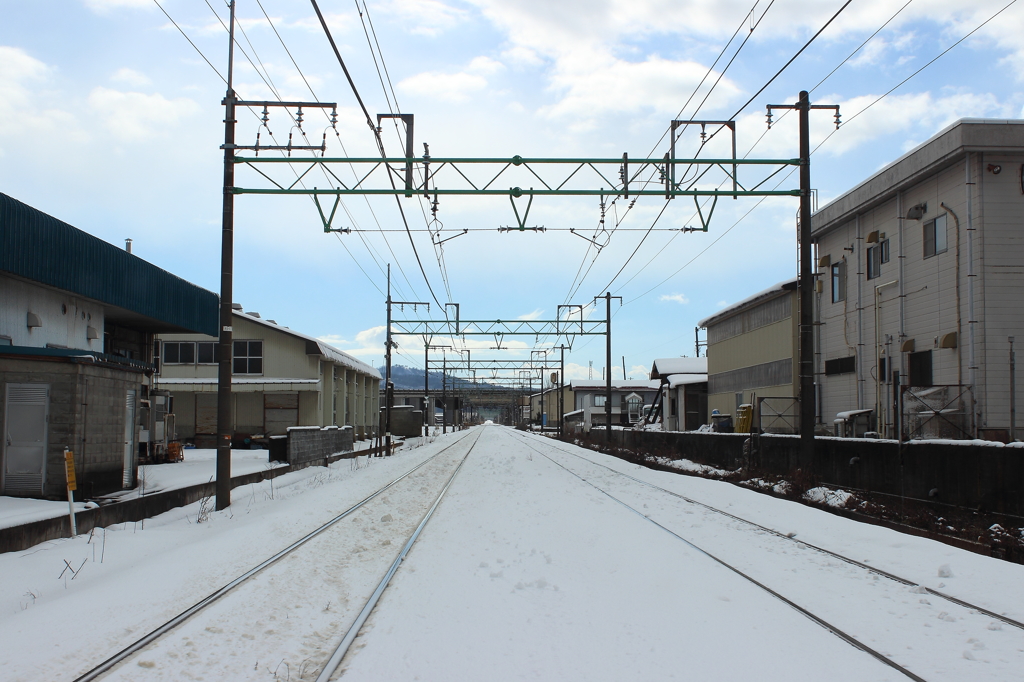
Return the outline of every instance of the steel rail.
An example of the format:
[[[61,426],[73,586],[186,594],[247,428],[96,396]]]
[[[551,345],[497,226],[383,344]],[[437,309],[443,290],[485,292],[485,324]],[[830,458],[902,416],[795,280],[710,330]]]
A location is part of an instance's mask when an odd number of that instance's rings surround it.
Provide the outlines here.
[[[328,682],[337,669],[388,585],[440,503],[471,452],[479,440],[482,434],[482,429],[457,467],[396,558],[385,575],[380,582],[316,679],[317,682]]]
[[[880,662],[894,669],[915,682],[928,682],[919,676],[825,620],[752,577],[651,518],[550,457],[524,440],[522,442],[557,466],[642,518],[684,543],[688,546],[783,602],[809,619],[854,647],[870,655]]]
[[[916,582],[840,554],[738,516],[635,477],[549,443],[551,447],[631,480],[726,517],[751,526],[785,540],[802,545],[836,559],[907,586],[923,588],[931,595],[998,620],[1013,627],[1024,630],[1024,623],[945,593],[933,589]]]
[[[348,509],[245,573],[220,588],[192,606],[116,653],[74,680],[74,682],[87,682],[93,680],[133,654],[159,638],[190,618],[263,570],[330,528],[393,486],[468,437],[464,436],[360,501]]]

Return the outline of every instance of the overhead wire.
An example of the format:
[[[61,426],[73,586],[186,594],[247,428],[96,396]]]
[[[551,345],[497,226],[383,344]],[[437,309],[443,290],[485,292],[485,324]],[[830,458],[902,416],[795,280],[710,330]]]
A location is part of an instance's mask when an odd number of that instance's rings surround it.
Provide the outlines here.
[[[366,108],[350,75],[329,28],[315,0],[310,0],[338,61],[342,68],[353,92],[366,118],[367,123],[373,132],[382,158],[387,158],[380,132],[373,122]],[[411,231],[408,231],[408,237],[423,277],[431,296],[440,308],[444,308],[434,291],[424,268],[413,238]],[[399,197],[395,195],[396,202],[403,223],[408,229],[408,222]],[[388,176],[393,190],[396,188],[390,166]]]
[[[883,94],[846,119],[845,126],[910,80],[1000,15],[1011,6],[1015,4],[1018,0],[1011,0],[1010,2],[969,32]],[[733,229],[766,199],[765,197],[759,201],[716,239],[677,270],[659,283],[638,296],[626,301],[624,305],[630,304],[644,297],[674,277],[720,240]],[[811,156],[843,128],[841,127],[832,131],[810,151]],[[793,169],[775,185],[776,188],[782,185],[797,169]],[[853,54],[865,45],[866,40]],[[820,86],[827,78],[825,78],[816,87]],[[902,12],[906,4],[897,13]],[[844,62],[851,58],[852,53]]]

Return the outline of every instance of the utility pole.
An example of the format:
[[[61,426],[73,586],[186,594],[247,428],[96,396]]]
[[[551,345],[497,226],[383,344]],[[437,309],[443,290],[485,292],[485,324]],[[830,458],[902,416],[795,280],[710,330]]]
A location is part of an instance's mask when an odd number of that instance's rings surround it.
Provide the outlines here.
[[[565,382],[565,360],[564,356],[565,346],[561,344],[560,349],[560,363],[559,386],[559,431],[560,437],[564,438],[565,434],[564,421],[565,415],[564,404],[565,392],[564,394]]]
[[[325,152],[326,148],[326,133],[320,145],[273,145],[259,145],[258,140],[256,145],[239,145],[235,143],[236,108],[241,107],[262,107],[264,126],[269,119],[268,109],[272,107],[298,108],[298,116],[295,122],[301,131],[302,107],[332,109],[332,128],[336,119],[337,103],[266,101],[248,101],[238,99],[233,87],[233,67],[235,8],[236,0],[229,0],[229,41],[226,94],[222,102],[225,108],[224,165],[222,211],[221,273],[219,351],[218,365],[216,490],[215,509],[220,510],[230,507],[231,441],[233,429],[231,417],[233,358],[233,196],[241,191],[235,184],[236,150],[287,150],[289,154],[300,150]]]
[[[429,339],[424,335],[424,351],[425,355],[424,372],[424,405],[423,409],[424,415],[424,437],[428,436],[433,414],[433,408],[430,401],[429,388]],[[428,421],[428,412],[430,417]]]
[[[415,306],[424,305],[429,309],[429,303],[423,302],[392,301],[391,293],[390,264],[387,266],[387,298],[386,302],[387,314],[386,339],[386,353],[385,416],[385,451],[390,457],[392,442],[392,426],[391,422],[394,393],[394,387],[392,379],[392,349],[397,348],[397,344],[392,339],[392,305],[401,305],[404,310],[404,305],[411,305]]]
[[[800,317],[799,333],[800,419],[800,466],[810,469],[814,463],[815,390],[813,334],[814,323],[813,314],[813,270],[811,242],[812,234],[809,123],[809,113],[811,109],[826,109],[835,111],[835,124],[839,127],[839,105],[810,105],[808,91],[801,91],[798,103],[789,105],[767,105],[769,128],[773,109],[797,109],[799,116],[800,205],[799,243],[800,248],[799,271]]]
[[[218,369],[217,451],[216,462],[216,510],[222,510],[230,506],[231,492],[230,482],[231,470],[231,407],[233,292],[233,204],[235,140],[235,115],[236,97],[233,88],[233,61],[235,0],[231,0],[229,7],[229,43],[226,94],[223,103],[225,107],[224,164],[222,211],[222,233],[219,358]]]
[[[612,380],[611,376],[612,358],[611,303],[613,298],[620,299],[620,306],[623,298],[619,296],[613,296],[607,291],[604,297],[606,300],[606,369],[605,373],[606,387],[605,411],[606,419],[607,439],[608,443],[612,443]],[[601,297],[595,297],[595,300]]]
[[[1015,399],[1016,395],[1015,378],[1015,354],[1013,346],[1014,342],[1014,336],[1008,336],[1010,350],[1009,351],[1009,370],[1010,374],[1009,378],[1010,386],[1009,404],[1010,408],[1010,421],[1009,440],[1011,443],[1016,441],[1015,412]]]
[[[446,374],[447,370],[446,365],[446,354],[442,353],[442,401],[443,405],[442,420],[442,433],[447,434],[448,409],[447,390],[447,379]]]
[[[425,385],[428,380],[426,378],[429,371],[429,349],[442,350],[442,354],[445,349],[453,349],[452,345],[432,345],[428,343],[425,344]],[[430,414],[428,423],[430,427],[434,425],[435,417],[434,411],[435,407],[432,401],[430,402],[429,409]],[[444,385],[444,373],[443,375],[443,387]],[[444,424],[444,415],[442,421]]]

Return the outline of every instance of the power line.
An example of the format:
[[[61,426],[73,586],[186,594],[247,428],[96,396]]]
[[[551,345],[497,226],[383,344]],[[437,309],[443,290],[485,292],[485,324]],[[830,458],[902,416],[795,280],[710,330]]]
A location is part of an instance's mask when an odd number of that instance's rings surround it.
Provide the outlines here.
[[[375,136],[382,158],[387,158],[379,131],[372,120],[347,69],[331,33],[315,0],[310,0],[318,17],[326,35],[345,74],[352,90],[363,111],[367,121]],[[408,232],[408,237],[425,282],[432,297],[439,307],[444,307],[435,294],[426,273],[419,255],[411,232]],[[403,223],[408,230],[408,223],[400,199],[396,194],[395,198]],[[388,176],[394,190],[394,178],[389,171]]]

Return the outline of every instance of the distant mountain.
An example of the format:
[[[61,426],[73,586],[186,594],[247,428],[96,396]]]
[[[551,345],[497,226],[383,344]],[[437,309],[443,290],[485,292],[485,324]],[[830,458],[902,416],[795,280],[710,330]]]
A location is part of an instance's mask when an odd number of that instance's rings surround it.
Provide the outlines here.
[[[424,375],[423,370],[402,365],[392,365],[392,380],[397,389],[422,389],[424,385]],[[429,382],[431,391],[438,390],[442,387],[442,372],[433,371],[429,373]],[[449,374],[447,378],[447,386],[473,386],[472,382],[460,377],[455,377]],[[385,375],[385,366],[377,368],[383,378]],[[477,387],[481,384],[497,388],[500,386],[478,382]]]

